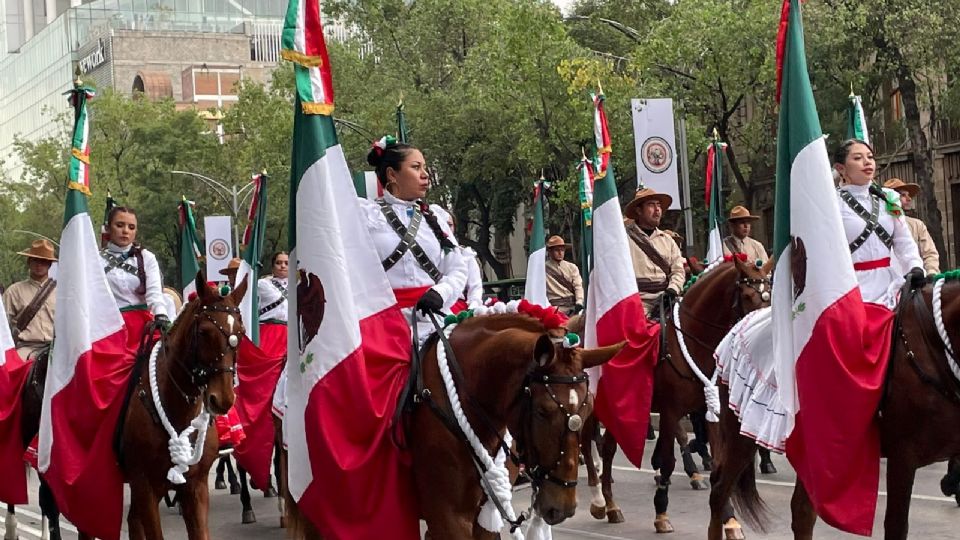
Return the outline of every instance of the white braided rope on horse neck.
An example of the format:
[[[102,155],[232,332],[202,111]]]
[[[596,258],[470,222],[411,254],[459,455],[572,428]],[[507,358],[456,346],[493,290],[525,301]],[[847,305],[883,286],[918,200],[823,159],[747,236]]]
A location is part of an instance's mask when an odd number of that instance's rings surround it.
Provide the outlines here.
[[[155,344],[150,356],[148,371],[152,397],[161,423],[169,437],[168,448],[173,465],[167,472],[167,480],[176,485],[184,484],[186,480],[184,476],[190,466],[197,464],[202,457],[206,434],[210,419],[210,414],[204,405],[198,416],[193,419],[185,430],[178,434],[168,418],[163,407],[159,392],[156,373],[157,358],[161,347],[162,340]],[[195,445],[191,443],[189,437],[196,431],[198,432]]]
[[[706,421],[714,423],[719,421],[720,407],[719,391],[717,385],[718,374],[720,370],[715,367],[712,377],[709,380],[703,373],[692,358],[688,350],[682,330],[680,319],[680,309],[681,299],[674,303],[673,314],[673,318],[676,335],[680,349],[685,360],[691,370],[704,386],[704,395],[707,408]]]
[[[940,277],[934,284],[932,299],[932,304],[936,327],[939,335],[944,344],[944,351],[951,371],[956,379],[960,382],[960,371],[952,345],[944,324],[941,301],[942,299],[942,288],[946,280]]]
[[[504,527],[504,520],[492,498],[496,497],[504,511],[508,520],[513,521],[517,519],[512,503],[512,486],[509,479],[509,473],[505,465],[506,457],[503,447],[499,449],[495,459],[490,456],[472,428],[463,410],[460,397],[450,371],[446,350],[442,343],[438,343],[436,353],[439,370],[457,423],[467,439],[474,454],[481,462],[486,471],[482,473],[494,493],[487,493],[484,483],[480,483],[488,499],[483,505],[477,519],[478,525],[491,532],[498,532]],[[525,534],[530,536],[529,540],[551,540],[553,531],[532,508],[534,502],[531,497],[531,511],[532,519],[523,527],[515,529],[510,533],[515,540],[527,540]],[[482,306],[473,310],[474,314],[479,316],[517,312],[516,301],[505,304],[499,303],[490,307]],[[451,324],[442,330],[447,339],[458,324]],[[503,438],[508,448],[512,442],[512,435],[507,430]]]

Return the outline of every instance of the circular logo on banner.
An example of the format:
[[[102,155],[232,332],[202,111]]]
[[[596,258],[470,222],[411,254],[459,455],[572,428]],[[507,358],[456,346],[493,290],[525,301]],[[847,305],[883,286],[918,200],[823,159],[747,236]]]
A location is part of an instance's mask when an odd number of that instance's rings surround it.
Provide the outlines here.
[[[651,172],[657,174],[662,173],[668,169],[671,165],[673,160],[673,152],[666,140],[660,137],[649,137],[643,144],[641,148],[641,160],[644,166]]]
[[[209,254],[216,260],[224,260],[228,255],[230,250],[227,242],[222,239],[214,239],[209,246]]]

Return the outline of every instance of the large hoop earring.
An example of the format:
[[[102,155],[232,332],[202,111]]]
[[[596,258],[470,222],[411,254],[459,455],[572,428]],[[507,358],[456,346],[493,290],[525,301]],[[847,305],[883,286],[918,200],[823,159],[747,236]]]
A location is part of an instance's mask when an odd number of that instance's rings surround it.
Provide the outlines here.
[[[389,181],[384,188],[384,191],[388,192],[392,195],[396,196],[397,195],[395,191],[398,184],[396,181]]]

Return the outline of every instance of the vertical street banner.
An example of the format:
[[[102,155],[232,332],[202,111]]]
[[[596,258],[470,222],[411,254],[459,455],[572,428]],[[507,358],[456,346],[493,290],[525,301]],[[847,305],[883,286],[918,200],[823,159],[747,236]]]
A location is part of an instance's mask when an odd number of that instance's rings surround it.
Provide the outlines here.
[[[230,216],[205,216],[204,221],[204,228],[206,243],[206,275],[212,279],[219,275],[220,270],[225,269],[229,262],[233,258],[232,225]]]
[[[658,99],[631,99],[631,108],[636,148],[637,177],[638,184],[670,195],[673,201],[669,209],[674,210],[680,209],[680,194],[678,176],[676,141],[672,98]]]

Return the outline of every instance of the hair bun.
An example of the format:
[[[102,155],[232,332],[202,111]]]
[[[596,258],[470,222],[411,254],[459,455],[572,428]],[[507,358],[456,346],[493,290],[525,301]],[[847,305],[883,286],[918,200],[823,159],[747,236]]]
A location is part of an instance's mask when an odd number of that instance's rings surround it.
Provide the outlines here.
[[[379,167],[383,153],[383,150],[376,146],[372,146],[367,156],[367,163],[375,168]]]
[[[371,150],[367,157],[368,164],[378,168],[384,154],[388,147],[392,146],[396,146],[398,140],[394,137],[389,135],[385,135],[378,140],[373,142]]]

